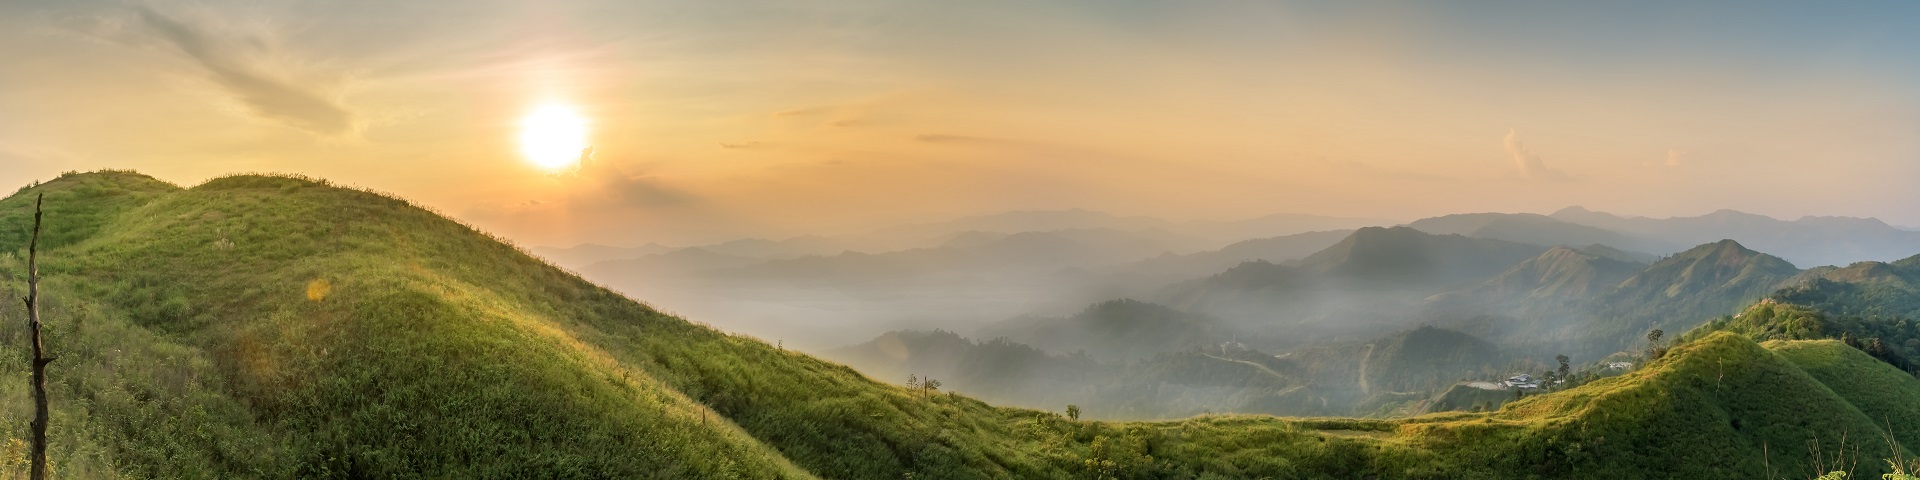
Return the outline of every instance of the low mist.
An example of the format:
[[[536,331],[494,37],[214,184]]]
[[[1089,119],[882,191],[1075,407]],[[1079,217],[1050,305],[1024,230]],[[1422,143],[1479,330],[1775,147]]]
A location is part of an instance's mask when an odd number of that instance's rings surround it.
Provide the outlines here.
[[[1604,363],[1633,359],[1651,329],[1679,332],[1738,309],[1813,272],[1745,244],[1770,245],[1795,258],[1883,260],[1920,252],[1920,233],[1877,229],[1878,222],[1766,221],[1722,229],[1724,214],[1656,220],[1571,209],[1558,215],[1474,214],[1430,218],[1395,227],[1376,220],[1282,214],[1237,222],[1185,222],[1084,211],[1027,211],[876,228],[870,234],[738,240],[708,245],[540,248],[539,253],[595,281],[684,318],[849,364],[882,382],[935,377],[949,389],[1000,403],[1055,410],[1074,403],[1092,417],[1171,418],[1210,412],[1272,413],[1286,415],[1395,415],[1485,405],[1486,387],[1522,373],[1552,375],[1561,356],[1583,371],[1605,373]],[[1849,242],[1810,241],[1804,232],[1817,227],[1835,239],[1834,224],[1870,228]],[[1720,231],[1727,240],[1674,247]]]

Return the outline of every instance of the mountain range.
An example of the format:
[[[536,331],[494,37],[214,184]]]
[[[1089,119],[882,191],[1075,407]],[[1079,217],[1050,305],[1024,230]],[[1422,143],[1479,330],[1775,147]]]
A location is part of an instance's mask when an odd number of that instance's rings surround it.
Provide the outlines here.
[[[619,249],[576,247],[578,251],[538,248],[534,251],[621,292],[650,299],[662,308],[710,319],[715,324],[793,343],[814,351],[846,344],[841,332],[864,338],[895,329],[936,328],[966,331],[1019,315],[1062,316],[1096,301],[1132,297],[1189,309],[1191,299],[1170,297],[1171,285],[1191,283],[1253,260],[1290,267],[1347,239],[1355,230],[1315,228],[1366,226],[1383,222],[1286,214],[1233,222],[1179,221],[1078,210],[1011,212],[883,228],[862,234],[794,237],[781,241],[750,239],[663,251],[657,246],[640,246],[630,258],[590,257]],[[1920,249],[1920,233],[1895,229],[1873,219],[1814,217],[1785,221],[1727,211],[1702,216],[1655,219],[1616,216],[1571,207],[1551,215],[1484,213],[1440,216],[1410,222],[1404,227],[1421,232],[1509,242],[1539,249],[1562,247],[1611,252],[1602,256],[1629,263],[1649,264],[1701,244],[1730,240],[1803,266],[1900,259]],[[1392,313],[1394,317],[1431,317],[1429,306],[1411,305],[1415,311]],[[1363,317],[1358,323],[1393,323],[1395,329],[1415,322]],[[1514,265],[1468,259],[1460,263],[1504,269]],[[1564,285],[1595,290],[1605,285],[1576,281]],[[1426,293],[1458,293],[1452,286]]]
[[[1920,252],[1920,233],[1896,228],[1874,218],[1808,216],[1791,221],[1730,210],[1722,210],[1700,216],[1657,219],[1642,217],[1626,217],[1587,210],[1579,207],[1568,207],[1549,216],[1568,223],[1597,227],[1641,238],[1681,245],[1694,245],[1730,238],[1750,247],[1777,255],[1795,264],[1804,266],[1845,265],[1859,261],[1892,261]]]

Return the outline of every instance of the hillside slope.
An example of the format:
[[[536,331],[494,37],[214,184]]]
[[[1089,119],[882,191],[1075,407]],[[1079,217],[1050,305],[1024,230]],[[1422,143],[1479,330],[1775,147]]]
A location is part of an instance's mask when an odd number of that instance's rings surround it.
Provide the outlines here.
[[[519,476],[760,478],[789,477],[875,478],[922,470],[956,478],[1045,475],[1060,468],[1005,437],[1019,411],[994,409],[964,398],[934,398],[868,380],[851,370],[666,316],[527,256],[513,247],[404,201],[298,178],[237,176],[163,194],[118,215],[49,215],[49,231],[64,231],[69,218],[106,218],[95,234],[43,252],[50,323],[57,326],[50,347],[64,358],[54,365],[57,451],[87,457],[56,459],[70,468],[162,477],[231,476]],[[101,181],[101,173],[68,176],[6,199],[0,211],[16,219],[27,195]],[[61,200],[75,206],[108,204],[77,195]],[[6,259],[7,272],[23,271],[18,255]],[[7,421],[23,422],[16,403]]]
[[[1886,446],[1878,441],[1881,421],[1864,413],[1853,398],[1847,398],[1783,356],[1737,335],[1718,333],[1675,348],[1666,358],[1628,374],[1601,379],[1566,391],[1514,401],[1482,420],[1410,421],[1403,432],[1448,439],[1465,452],[1502,452],[1487,462],[1516,469],[1548,477],[1612,478],[1753,478],[1806,476],[1813,468],[1804,448],[1815,440],[1830,454],[1844,443],[1876,457],[1885,456]],[[1873,479],[1884,466],[1862,461],[1859,472]],[[1527,425],[1521,430],[1504,430],[1509,421]],[[1892,385],[1915,383],[1911,376]]]
[[[1630,347],[1642,334],[1654,328],[1678,333],[1715,317],[1728,314],[1788,284],[1801,271],[1782,259],[1748,249],[1731,239],[1698,246],[1656,262],[1594,299],[1589,313],[1594,320],[1572,325],[1577,338],[1608,339],[1605,348],[1617,350]]]
[[[49,346],[64,358],[49,374],[64,383],[54,400],[76,418],[65,424],[93,433],[63,432],[123,473],[147,476],[392,476],[427,471],[460,476],[509,476],[561,471],[587,476],[805,477],[782,456],[680,394],[679,387],[614,359],[619,349],[582,340],[581,322],[600,320],[700,332],[546,266],[502,243],[402,201],[295,178],[229,177],[159,195],[131,208],[109,201],[127,190],[151,191],[152,178],[118,174],[70,175],[7,199],[0,209],[14,216],[41,189],[82,192],[60,198],[66,209],[96,208],[95,216],[48,211],[48,232],[69,232],[70,219],[102,220],[90,234],[42,253],[50,323],[68,329]],[[731,458],[728,462],[684,463],[687,455]]]

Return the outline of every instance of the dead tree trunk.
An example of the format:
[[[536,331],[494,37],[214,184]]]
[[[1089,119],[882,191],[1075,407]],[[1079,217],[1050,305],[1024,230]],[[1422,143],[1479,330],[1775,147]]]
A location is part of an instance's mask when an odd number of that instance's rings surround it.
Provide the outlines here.
[[[46,442],[46,432],[49,419],[49,408],[45,385],[45,366],[55,359],[45,355],[42,340],[37,299],[37,243],[41,228],[41,203],[44,194],[36,195],[33,230],[28,250],[28,293],[24,301],[28,311],[28,321],[33,351],[31,379],[36,410],[31,425],[31,462],[30,479],[43,480],[47,477]]]

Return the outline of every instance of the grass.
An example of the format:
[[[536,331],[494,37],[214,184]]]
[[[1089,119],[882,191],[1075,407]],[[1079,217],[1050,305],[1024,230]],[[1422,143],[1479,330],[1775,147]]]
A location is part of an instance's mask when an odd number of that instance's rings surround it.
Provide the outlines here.
[[[1874,358],[1859,350],[1834,340],[1800,341],[1776,341],[1767,341],[1764,346],[1792,362],[1848,401],[1903,445],[1920,446],[1920,408],[1920,382],[1915,382],[1911,375]]]

